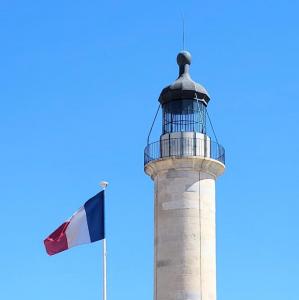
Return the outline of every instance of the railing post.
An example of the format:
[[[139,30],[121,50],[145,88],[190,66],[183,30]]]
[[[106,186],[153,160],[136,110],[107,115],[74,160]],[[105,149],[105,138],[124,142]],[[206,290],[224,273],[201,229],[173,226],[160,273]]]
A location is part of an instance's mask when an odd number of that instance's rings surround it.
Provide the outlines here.
[[[204,135],[203,144],[204,142],[204,157],[206,157],[206,151],[207,153],[206,148],[206,135]]]
[[[193,156],[196,156],[197,144],[196,132],[193,132]]]
[[[185,150],[186,146],[185,148],[184,141],[183,132],[181,132],[180,137],[179,143],[180,147],[180,155],[181,157],[184,156]]]
[[[169,154],[169,158],[171,155],[171,145],[170,138],[170,134],[168,134],[168,146]]]

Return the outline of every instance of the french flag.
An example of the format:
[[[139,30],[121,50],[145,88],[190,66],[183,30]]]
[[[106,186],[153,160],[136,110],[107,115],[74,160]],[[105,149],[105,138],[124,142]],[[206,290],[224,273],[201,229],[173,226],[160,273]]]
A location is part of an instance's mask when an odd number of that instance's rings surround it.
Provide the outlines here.
[[[104,191],[101,191],[86,202],[69,220],[65,222],[44,240],[46,250],[49,255],[53,255],[78,245],[90,243],[100,240],[105,238],[104,209]]]

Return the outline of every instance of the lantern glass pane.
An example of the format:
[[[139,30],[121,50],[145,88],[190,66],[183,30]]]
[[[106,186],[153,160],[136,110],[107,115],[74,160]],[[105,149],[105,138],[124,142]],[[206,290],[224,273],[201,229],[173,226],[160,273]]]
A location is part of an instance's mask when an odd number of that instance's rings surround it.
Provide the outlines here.
[[[163,133],[180,132],[195,132],[206,133],[206,109],[205,105],[201,102],[193,99],[182,100],[172,101],[167,103],[163,105]]]

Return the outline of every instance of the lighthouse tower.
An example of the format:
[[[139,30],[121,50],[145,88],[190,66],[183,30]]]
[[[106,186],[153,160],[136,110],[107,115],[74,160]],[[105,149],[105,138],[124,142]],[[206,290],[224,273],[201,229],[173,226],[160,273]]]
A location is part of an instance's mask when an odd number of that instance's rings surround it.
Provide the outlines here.
[[[162,134],[157,142],[147,144],[144,155],[145,173],[151,177],[154,182],[155,213],[154,244],[154,300],[216,300],[216,247],[215,224],[215,179],[225,171],[225,153],[223,147],[213,141],[207,133],[207,108],[210,98],[205,88],[191,79],[189,72],[191,61],[190,52],[184,51],[178,54],[179,76],[177,80],[162,90],[159,99],[162,110]]]

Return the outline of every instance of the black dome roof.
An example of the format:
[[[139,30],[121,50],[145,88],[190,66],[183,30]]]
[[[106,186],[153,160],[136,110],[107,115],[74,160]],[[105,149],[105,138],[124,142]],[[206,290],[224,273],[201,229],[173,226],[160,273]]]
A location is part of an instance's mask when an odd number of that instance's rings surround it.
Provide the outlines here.
[[[210,99],[207,90],[201,85],[192,80],[189,73],[189,69],[191,62],[191,55],[188,51],[183,51],[178,54],[177,58],[177,62],[179,66],[179,77],[170,85],[163,89],[159,97],[159,101],[162,105],[170,101],[176,100],[189,99],[197,99],[207,105]]]

